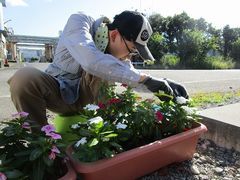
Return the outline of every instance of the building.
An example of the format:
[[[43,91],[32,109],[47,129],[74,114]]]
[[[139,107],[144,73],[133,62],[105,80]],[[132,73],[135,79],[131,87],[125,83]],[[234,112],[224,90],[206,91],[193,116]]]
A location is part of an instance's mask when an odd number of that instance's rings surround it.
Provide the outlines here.
[[[6,57],[7,56],[6,45],[6,37],[7,33],[5,32],[7,32],[4,25],[3,18],[3,7],[7,7],[6,6],[5,0],[0,0],[0,68],[2,65],[3,61]]]

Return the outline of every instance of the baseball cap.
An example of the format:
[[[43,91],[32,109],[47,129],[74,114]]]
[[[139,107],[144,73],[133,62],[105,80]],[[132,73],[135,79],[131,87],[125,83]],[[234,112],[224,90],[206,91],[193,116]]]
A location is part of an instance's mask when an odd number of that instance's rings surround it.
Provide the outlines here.
[[[141,57],[146,60],[148,59],[150,60],[154,60],[153,56],[152,55],[147,46],[147,42],[149,41],[150,37],[152,34],[152,30],[151,26],[146,17],[141,14],[141,13],[134,11],[123,11],[123,12],[119,14],[114,17],[114,21],[110,24],[109,25],[110,29],[114,29],[117,28],[121,35],[130,41],[133,41]]]

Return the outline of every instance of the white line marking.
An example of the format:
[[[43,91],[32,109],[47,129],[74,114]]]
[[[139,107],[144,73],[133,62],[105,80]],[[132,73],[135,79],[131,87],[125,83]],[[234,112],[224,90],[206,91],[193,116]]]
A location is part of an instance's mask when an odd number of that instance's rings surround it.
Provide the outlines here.
[[[193,83],[197,83],[206,82],[210,82],[223,81],[227,81],[236,80],[240,80],[240,78],[234,78],[230,79],[225,79],[213,80],[209,80],[195,81],[187,81],[182,83],[190,83],[188,84]]]

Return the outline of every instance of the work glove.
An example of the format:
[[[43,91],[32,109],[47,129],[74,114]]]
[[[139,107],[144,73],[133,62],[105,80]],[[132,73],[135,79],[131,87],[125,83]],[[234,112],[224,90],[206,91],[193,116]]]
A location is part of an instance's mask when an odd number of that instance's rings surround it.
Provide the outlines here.
[[[172,89],[168,83],[165,79],[157,79],[152,77],[148,77],[142,82],[147,88],[147,89],[154,93],[159,93],[157,92],[162,91],[166,94],[171,96],[161,96],[160,97],[158,96],[160,100],[164,101],[168,101],[172,99],[171,97],[172,96],[173,98],[174,96],[174,94]]]
[[[163,79],[166,80],[169,85],[173,91],[174,97],[182,96],[183,97],[187,99],[189,98],[188,92],[187,92],[186,88],[182,85],[172,80],[165,78]]]

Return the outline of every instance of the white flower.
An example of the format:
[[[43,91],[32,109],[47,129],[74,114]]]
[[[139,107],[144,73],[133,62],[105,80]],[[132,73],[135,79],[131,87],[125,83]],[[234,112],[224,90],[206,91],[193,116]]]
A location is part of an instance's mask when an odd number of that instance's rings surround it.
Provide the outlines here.
[[[122,117],[124,115],[121,113],[119,113],[119,117]]]
[[[72,130],[73,129],[76,129],[80,127],[80,125],[78,124],[75,124],[71,125]]]
[[[75,147],[78,147],[80,145],[85,145],[83,144],[87,143],[87,138],[85,137],[81,138],[75,145]]]
[[[188,101],[189,100],[181,96],[177,96],[179,97],[176,97],[176,102],[179,104],[186,104]]]
[[[103,122],[103,119],[99,116],[97,116],[97,117],[89,119],[88,122],[89,120],[90,124],[94,124],[92,123],[96,124],[100,122]]]
[[[100,107],[96,105],[92,104],[89,104],[84,107],[85,110],[94,111],[98,110]]]
[[[193,114],[194,113],[193,109],[188,107],[189,106],[182,106],[182,110],[183,108],[187,113],[188,114]]]
[[[117,129],[126,129],[127,127],[127,125],[125,124],[123,124],[119,122],[116,126]]]

